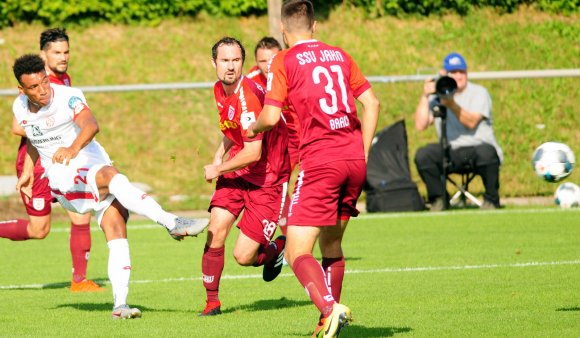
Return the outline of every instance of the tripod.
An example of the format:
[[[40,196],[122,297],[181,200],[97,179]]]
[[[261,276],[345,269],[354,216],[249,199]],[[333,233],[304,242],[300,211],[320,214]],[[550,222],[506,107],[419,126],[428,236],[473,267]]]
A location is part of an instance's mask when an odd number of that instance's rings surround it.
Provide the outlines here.
[[[446,210],[449,208],[449,198],[447,190],[447,177],[449,170],[451,166],[450,156],[449,152],[450,148],[447,135],[447,107],[439,103],[433,105],[432,109],[435,116],[440,118],[441,123],[440,134],[440,140],[439,140],[442,156],[443,154],[441,178],[440,178],[444,193],[443,198],[443,209]]]

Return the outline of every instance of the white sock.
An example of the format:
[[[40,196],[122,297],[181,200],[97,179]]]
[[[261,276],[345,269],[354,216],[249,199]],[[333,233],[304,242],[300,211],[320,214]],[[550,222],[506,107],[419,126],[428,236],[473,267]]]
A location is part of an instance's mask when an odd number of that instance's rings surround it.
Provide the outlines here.
[[[112,287],[114,302],[114,307],[125,304],[127,304],[127,300],[131,268],[131,264],[128,240],[125,238],[111,240],[107,244],[109,248],[108,274]]]
[[[109,192],[126,208],[131,211],[147,217],[171,230],[175,227],[175,221],[176,216],[165,211],[162,208],[157,202],[146,193],[132,185],[124,174],[116,174],[109,184]]]

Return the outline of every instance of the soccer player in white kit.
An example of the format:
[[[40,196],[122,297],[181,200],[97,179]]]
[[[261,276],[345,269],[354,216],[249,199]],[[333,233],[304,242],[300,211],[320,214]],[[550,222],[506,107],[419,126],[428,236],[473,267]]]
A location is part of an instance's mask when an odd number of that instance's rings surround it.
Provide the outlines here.
[[[114,167],[107,153],[94,138],[100,129],[86,102],[84,95],[79,89],[63,86],[50,84],[43,60],[38,55],[28,54],[16,59],[13,68],[14,74],[19,83],[19,95],[14,102],[13,110],[16,120],[25,130],[28,138],[26,159],[23,172],[17,184],[17,189],[26,193],[30,191],[32,185],[34,164],[39,157],[49,179],[52,193],[65,208],[77,213],[95,212],[97,220],[105,235],[109,249],[108,275],[113,289],[114,302],[112,318],[137,318],[141,316],[141,310],[127,306],[128,288],[131,266],[127,237],[126,224],[129,215],[128,210],[144,215],[165,227],[174,239],[181,240],[186,236],[195,236],[203,231],[208,225],[208,219],[190,219],[179,217],[167,212],[152,198],[132,185],[126,176],[122,174]]]

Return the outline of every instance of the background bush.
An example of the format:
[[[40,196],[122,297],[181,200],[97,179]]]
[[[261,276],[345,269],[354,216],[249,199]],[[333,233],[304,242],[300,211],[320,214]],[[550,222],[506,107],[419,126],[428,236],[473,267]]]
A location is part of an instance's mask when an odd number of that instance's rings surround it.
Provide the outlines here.
[[[332,8],[318,25],[317,38],[328,43],[341,46],[353,56],[366,76],[387,75],[434,74],[447,52],[458,51],[466,57],[472,72],[580,68],[580,15],[563,16],[523,7],[514,12],[500,15],[492,8],[474,9],[465,16],[456,15],[399,17],[387,16],[371,19],[365,10],[344,5]],[[210,162],[221,136],[216,123],[217,115],[211,89],[112,93],[86,93],[87,99],[102,128],[97,139],[108,151],[116,166],[133,180],[150,184],[156,196],[170,208],[205,208],[214,187],[203,180],[203,165]],[[261,37],[268,34],[268,21],[266,16],[220,17],[201,13],[194,19],[166,19],[154,26],[126,25],[102,23],[85,26],[66,26],[71,38],[71,59],[70,72],[74,86],[215,81],[215,71],[211,64],[210,46],[225,35],[236,36],[250,51]],[[550,79],[493,80],[475,81],[489,88],[493,101],[493,113],[496,136],[505,153],[505,162],[501,169],[501,197],[551,195],[558,185],[545,183],[534,175],[530,162],[533,150],[544,141],[564,141],[580,156],[580,109],[579,98],[580,78],[556,78]],[[437,140],[433,127],[422,133],[416,131],[413,124],[413,114],[423,84],[419,82],[372,84],[382,104],[378,129],[383,128],[400,119],[406,119],[409,142],[409,159],[413,159],[416,148]],[[38,52],[39,33],[47,27],[34,22],[0,29],[0,88],[17,88],[11,68],[15,58],[25,53]],[[13,176],[15,153],[19,140],[10,133],[12,96],[0,96],[0,174]],[[412,176],[424,193],[424,187],[411,161]],[[576,168],[568,180],[580,184],[580,169]],[[247,71],[255,62],[250,52],[244,65]],[[470,190],[478,194],[481,190],[478,178]]]
[[[167,18],[176,17],[194,17],[203,11],[213,15],[234,16],[262,15],[267,13],[267,0],[41,0],[37,1],[23,0],[4,0],[0,4],[0,28],[21,23],[39,22],[46,25],[65,24],[86,24],[98,22],[129,24],[139,23],[156,24]],[[492,7],[501,12],[511,13],[521,5],[532,5],[542,10],[560,13],[574,13],[580,9],[580,0],[423,0],[331,0],[327,1],[315,0],[315,6],[325,12],[330,8],[342,4],[349,4],[363,9],[373,16],[413,14],[424,16],[451,13],[465,15],[475,7]]]

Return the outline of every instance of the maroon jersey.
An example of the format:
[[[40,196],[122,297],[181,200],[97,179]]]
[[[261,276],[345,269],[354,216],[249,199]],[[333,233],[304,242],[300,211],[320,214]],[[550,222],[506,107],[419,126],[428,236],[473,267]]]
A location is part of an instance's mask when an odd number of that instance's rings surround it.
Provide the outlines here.
[[[260,160],[246,167],[226,175],[227,178],[239,177],[257,186],[264,187],[281,184],[288,181],[290,173],[289,157],[287,151],[288,137],[285,123],[281,123],[271,130],[251,139],[246,136],[249,125],[256,120],[262,109],[264,97],[263,89],[243,75],[232,95],[227,96],[220,81],[216,82],[214,86],[214,95],[220,118],[220,128],[224,135],[234,143],[229,152],[229,159],[235,156],[244,146],[244,142],[251,142],[262,139],[262,154]]]
[[[27,138],[22,136],[18,150],[16,162],[16,169],[19,174],[23,170],[25,157],[26,153],[26,144]],[[60,75],[61,76],[50,74],[48,75],[50,83],[68,86],[71,87],[71,79],[67,73]],[[34,173],[36,174],[40,173],[41,175],[44,171],[44,170],[40,163],[40,159],[36,164],[34,169]]]
[[[330,46],[314,39],[300,42],[289,49],[278,52],[271,61],[265,104],[282,108],[285,102],[289,104],[289,109],[295,111],[299,119],[301,136],[300,149],[300,162],[301,168],[337,160],[365,159],[360,120],[357,116],[354,100],[371,86],[349,55],[340,48]]]

